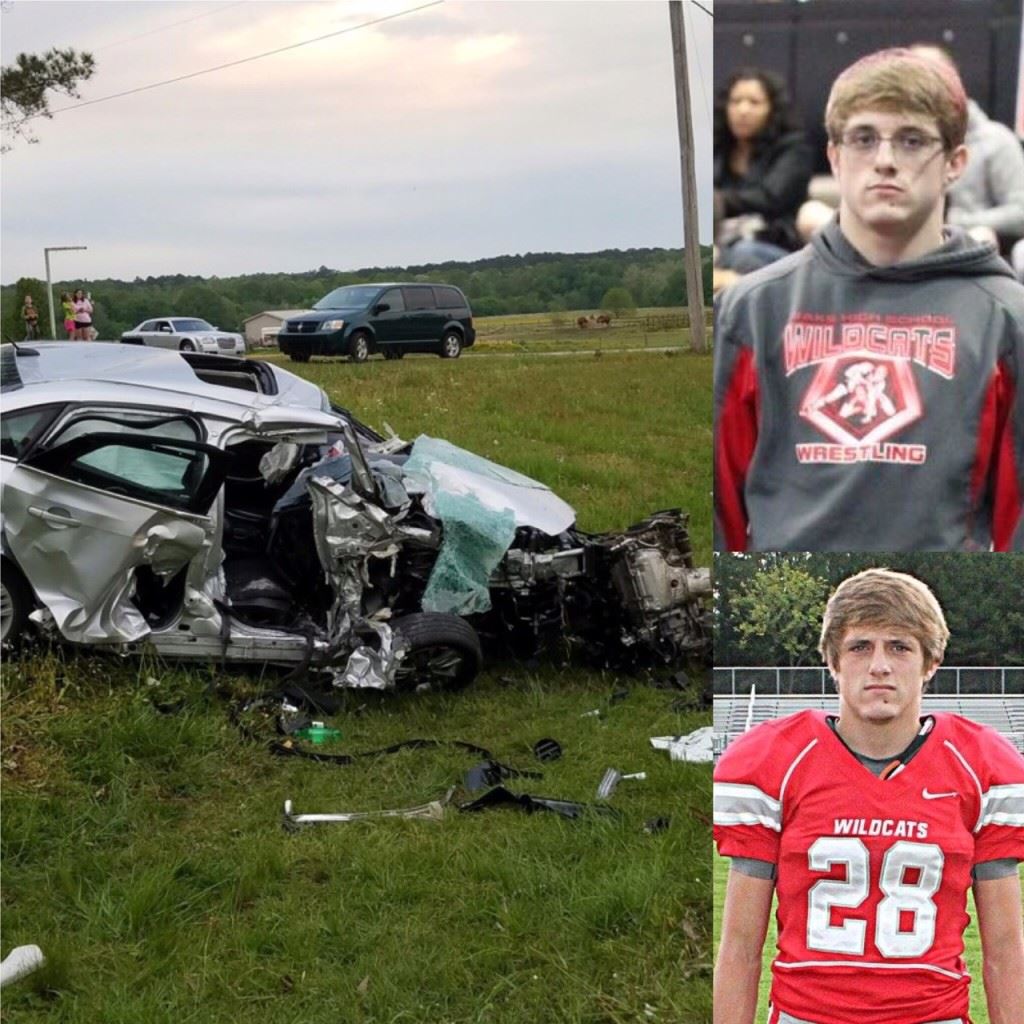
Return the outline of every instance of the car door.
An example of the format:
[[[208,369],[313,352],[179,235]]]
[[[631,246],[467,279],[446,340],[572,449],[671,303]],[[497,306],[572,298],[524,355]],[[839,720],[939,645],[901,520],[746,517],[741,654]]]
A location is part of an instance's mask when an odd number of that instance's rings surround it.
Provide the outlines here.
[[[170,320],[156,320],[153,329],[145,335],[145,344],[153,346],[174,349],[178,349],[178,342],[173,325]]]
[[[402,289],[406,305],[406,338],[418,348],[423,347],[424,342],[437,344],[440,340],[443,316],[437,309],[432,288],[428,286],[407,286]]]
[[[371,312],[371,323],[378,346],[405,340],[407,335],[403,333],[406,323],[406,315],[401,288],[392,288],[382,293],[374,303],[374,309],[385,303],[389,308],[378,313]]]
[[[29,451],[15,466],[4,466],[4,528],[7,541],[38,599],[47,607],[63,637],[81,643],[131,642],[144,638],[150,628],[132,601],[135,569],[145,564],[158,576],[168,580],[211,543],[214,527],[207,513],[221,487],[229,459],[224,452],[198,440],[186,439],[195,426],[187,417],[151,417],[149,421],[127,420],[116,410],[109,415],[109,430],[61,430],[54,442]]]

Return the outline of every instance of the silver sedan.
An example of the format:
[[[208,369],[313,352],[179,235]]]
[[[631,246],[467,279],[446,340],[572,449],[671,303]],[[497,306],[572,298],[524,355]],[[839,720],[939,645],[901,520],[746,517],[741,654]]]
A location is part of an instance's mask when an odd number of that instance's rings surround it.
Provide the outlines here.
[[[173,317],[163,317],[145,321],[120,336],[123,344],[134,344],[173,349],[184,352],[195,352],[218,353],[228,355],[242,355],[246,352],[244,337],[238,333],[222,331],[201,318]]]

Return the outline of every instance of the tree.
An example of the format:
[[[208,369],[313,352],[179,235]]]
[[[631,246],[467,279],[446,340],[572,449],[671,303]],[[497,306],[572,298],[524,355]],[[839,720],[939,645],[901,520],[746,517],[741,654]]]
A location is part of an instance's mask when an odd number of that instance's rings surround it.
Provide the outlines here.
[[[628,313],[636,313],[636,304],[631,294],[625,287],[617,286],[608,289],[605,293],[600,304],[602,309],[609,311],[620,317]]]
[[[816,650],[822,617],[830,588],[828,581],[789,561],[779,561],[756,574],[732,600],[740,647],[759,649],[762,664],[785,664],[791,666],[819,662]]]
[[[0,72],[0,109],[3,141],[0,145],[0,151],[5,152],[11,149],[16,139],[21,138],[30,143],[38,142],[28,127],[29,120],[38,117],[51,118],[47,93],[51,90],[79,99],[78,84],[90,78],[95,70],[95,62],[91,54],[70,49],[50,49],[41,56],[34,54],[18,54],[13,64],[4,66]]]

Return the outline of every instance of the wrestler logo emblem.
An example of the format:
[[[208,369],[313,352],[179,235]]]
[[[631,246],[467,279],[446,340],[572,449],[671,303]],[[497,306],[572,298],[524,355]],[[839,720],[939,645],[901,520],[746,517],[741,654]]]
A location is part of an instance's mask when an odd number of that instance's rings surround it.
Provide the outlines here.
[[[800,414],[836,443],[850,445],[872,444],[889,438],[922,415],[922,404],[909,360],[854,355],[827,360],[820,366],[805,395]]]

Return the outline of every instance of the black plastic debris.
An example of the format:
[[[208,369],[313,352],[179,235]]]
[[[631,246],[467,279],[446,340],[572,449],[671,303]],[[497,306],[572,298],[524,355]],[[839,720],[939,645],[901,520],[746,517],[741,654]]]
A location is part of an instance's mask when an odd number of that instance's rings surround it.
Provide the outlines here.
[[[529,814],[541,811],[548,811],[569,819],[577,819],[589,813],[619,817],[619,811],[605,805],[594,805],[553,798],[513,793],[503,786],[496,786],[472,802],[461,804],[458,809],[464,812],[476,812],[499,806],[513,806]]]
[[[562,747],[557,741],[551,738],[542,738],[533,745],[533,752],[538,761],[549,762],[557,760],[562,756]]]
[[[543,778],[543,773],[516,769],[493,760],[487,760],[472,767],[465,773],[462,785],[467,792],[475,792],[485,788],[495,786],[505,779],[522,777],[535,778]]]

